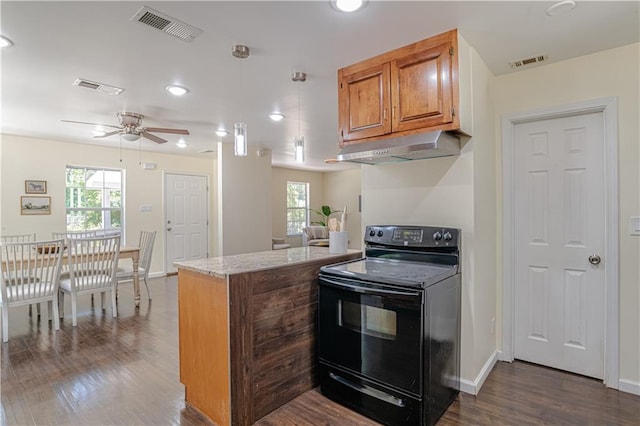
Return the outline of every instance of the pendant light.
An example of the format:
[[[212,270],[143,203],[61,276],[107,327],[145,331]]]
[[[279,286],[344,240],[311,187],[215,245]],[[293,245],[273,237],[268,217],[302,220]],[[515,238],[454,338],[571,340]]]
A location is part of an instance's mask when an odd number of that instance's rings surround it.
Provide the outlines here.
[[[300,119],[301,112],[300,105],[300,85],[298,85],[298,129],[297,136],[293,139],[294,145],[294,151],[295,161],[298,163],[304,163],[304,137],[301,133],[300,124],[301,120]],[[306,81],[306,73],[302,72],[294,72],[292,75],[292,81],[296,82],[301,83]]]
[[[247,156],[248,152],[247,143],[247,124],[242,122],[236,122],[234,125],[234,152],[236,156]],[[249,57],[250,51],[248,47],[243,45],[234,45],[232,49],[232,55],[237,58],[241,59],[245,59]],[[242,67],[240,64],[240,90],[242,90]],[[241,107],[241,111],[244,111],[244,107]]]

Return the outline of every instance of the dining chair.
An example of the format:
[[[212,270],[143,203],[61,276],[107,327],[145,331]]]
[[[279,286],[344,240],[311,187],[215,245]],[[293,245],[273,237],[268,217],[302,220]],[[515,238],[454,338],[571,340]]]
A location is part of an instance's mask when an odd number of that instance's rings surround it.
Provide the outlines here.
[[[48,302],[49,316],[53,319],[54,330],[59,330],[59,319],[57,302],[60,272],[65,240],[59,239],[55,240],[7,243],[0,243],[0,258],[1,262],[0,275],[0,308],[2,312],[2,336],[3,342],[8,342],[8,309],[14,307],[28,305],[33,303]]]
[[[52,236],[55,238],[63,238],[69,240],[69,239],[88,238],[97,238],[97,230],[91,230],[89,231],[74,231],[56,232],[52,232]]]
[[[151,300],[150,292],[148,284],[148,279],[153,248],[156,235],[156,231],[141,231],[139,240],[140,256],[139,255],[138,271],[139,277],[142,277],[146,288],[149,300]],[[133,280],[133,266],[127,266],[121,267],[119,266],[116,272],[117,282],[116,286],[123,281]]]
[[[101,306],[104,310],[104,298],[105,292],[109,292],[111,297],[111,306],[113,318],[117,316],[117,312],[115,296],[116,284],[115,274],[120,247],[120,236],[115,237],[93,238],[81,238],[68,240],[68,251],[69,277],[60,279],[59,293],[60,315],[64,316],[64,295],[68,293],[71,297],[72,325],[77,327],[77,297],[87,294],[101,293]]]
[[[0,236],[0,242],[4,243],[5,242],[27,242],[36,241],[36,234],[34,233],[31,233],[27,234],[5,235]]]

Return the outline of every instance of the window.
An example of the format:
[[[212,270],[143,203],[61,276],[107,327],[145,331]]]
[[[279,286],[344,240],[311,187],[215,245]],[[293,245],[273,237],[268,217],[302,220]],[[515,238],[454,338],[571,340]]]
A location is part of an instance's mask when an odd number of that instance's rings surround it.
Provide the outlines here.
[[[123,208],[122,197],[123,192],[122,185],[123,170],[66,166],[66,231],[75,231],[97,230],[99,235],[119,234],[122,228]]]
[[[287,236],[295,236],[303,234],[303,228],[308,225],[308,183],[292,182],[287,182]]]

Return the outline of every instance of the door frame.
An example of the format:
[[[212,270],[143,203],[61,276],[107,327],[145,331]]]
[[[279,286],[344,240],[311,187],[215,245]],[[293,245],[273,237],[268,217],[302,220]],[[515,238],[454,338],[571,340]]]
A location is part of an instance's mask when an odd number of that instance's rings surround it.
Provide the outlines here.
[[[603,113],[605,201],[605,242],[604,253],[605,283],[604,374],[604,384],[609,387],[619,389],[619,255],[618,251],[619,229],[618,209],[619,204],[618,173],[617,96],[533,110],[527,112],[502,115],[502,190],[503,194],[502,253],[502,347],[501,360],[510,362],[514,360],[515,322],[514,307],[515,303],[514,274],[514,218],[513,151],[515,125],[522,123],[599,112]]]
[[[169,270],[167,267],[167,253],[168,249],[167,226],[167,184],[166,186],[167,175],[179,175],[201,177],[205,177],[207,188],[206,194],[207,218],[207,233],[206,237],[207,247],[207,253],[210,253],[211,228],[210,223],[211,206],[210,204],[211,200],[210,195],[210,177],[208,174],[198,173],[192,173],[177,171],[163,170],[162,173],[162,228],[164,244],[163,243],[164,250],[163,257],[164,255],[163,265],[164,273],[167,274]]]

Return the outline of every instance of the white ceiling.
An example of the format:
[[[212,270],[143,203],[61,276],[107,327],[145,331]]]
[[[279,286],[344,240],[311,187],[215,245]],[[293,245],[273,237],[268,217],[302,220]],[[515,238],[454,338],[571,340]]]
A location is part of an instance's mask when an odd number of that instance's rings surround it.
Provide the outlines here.
[[[457,27],[496,75],[510,73],[509,61],[546,54],[550,63],[640,41],[639,1],[580,1],[570,14],[550,17],[544,12],[554,1],[444,1],[370,1],[362,11],[348,15],[334,10],[327,1],[140,2],[56,2],[1,1],[1,34],[13,40],[15,46],[1,50],[1,133],[75,142],[119,146],[119,137],[92,139],[93,126],[60,122],[64,119],[117,125],[117,111],[134,111],[145,115],[143,126],[187,128],[187,149],[176,148],[177,135],[157,134],[170,142],[160,145],[143,139],[142,150],[200,156],[200,150],[217,148],[214,130],[221,125],[232,131],[234,122],[241,121],[248,123],[249,149],[271,148],[274,165],[295,167],[292,141],[298,129],[298,88],[300,92],[301,133],[305,136],[307,161],[303,168],[319,170],[339,170],[347,165],[327,165],[322,161],[338,153],[336,69]],[[203,34],[189,43],[130,20],[143,5],[204,30]],[[112,96],[71,85],[77,77],[124,88],[123,94]],[[180,98],[169,95],[163,88],[171,82],[189,87],[191,92]],[[249,45],[252,55],[243,61],[230,55],[233,44]],[[274,109],[286,114],[286,119],[276,124],[266,117]],[[307,72],[307,83],[291,82],[292,71]],[[123,142],[124,146],[139,149],[138,142]],[[232,144],[232,135],[221,140]]]

